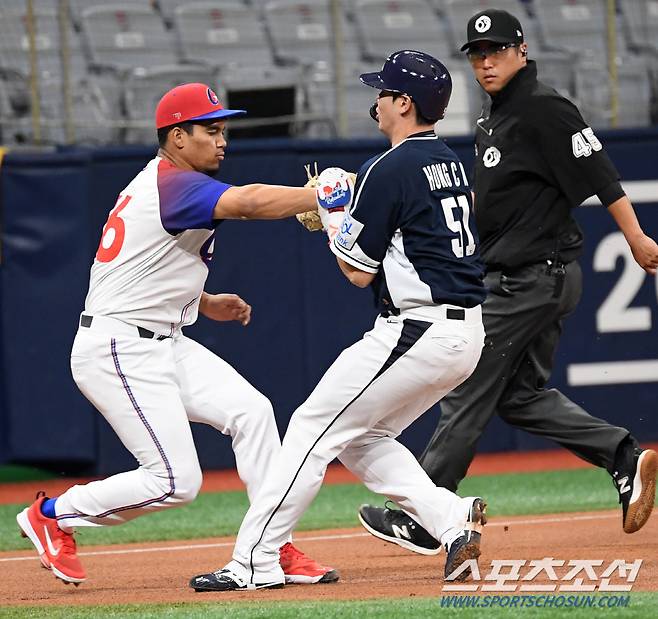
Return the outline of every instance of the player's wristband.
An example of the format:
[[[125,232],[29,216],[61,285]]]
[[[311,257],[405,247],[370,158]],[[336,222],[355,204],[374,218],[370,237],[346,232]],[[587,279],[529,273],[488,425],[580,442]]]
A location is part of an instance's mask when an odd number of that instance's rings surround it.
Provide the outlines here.
[[[326,210],[322,208],[319,209],[319,212],[323,227],[329,238],[331,243],[336,234],[340,231],[345,213],[344,208],[340,207],[329,210]]]

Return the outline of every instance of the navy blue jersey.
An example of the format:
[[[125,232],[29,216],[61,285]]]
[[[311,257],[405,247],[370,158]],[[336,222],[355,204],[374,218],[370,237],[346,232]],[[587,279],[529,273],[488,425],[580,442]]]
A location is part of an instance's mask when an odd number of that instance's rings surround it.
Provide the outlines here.
[[[363,271],[378,274],[373,283],[380,310],[402,310],[416,307],[446,303],[468,308],[481,304],[484,300],[483,269],[478,247],[479,243],[472,214],[471,191],[463,166],[455,154],[432,132],[424,132],[411,136],[389,150],[365,163],[357,175],[354,202],[331,246],[332,251],[342,260]]]

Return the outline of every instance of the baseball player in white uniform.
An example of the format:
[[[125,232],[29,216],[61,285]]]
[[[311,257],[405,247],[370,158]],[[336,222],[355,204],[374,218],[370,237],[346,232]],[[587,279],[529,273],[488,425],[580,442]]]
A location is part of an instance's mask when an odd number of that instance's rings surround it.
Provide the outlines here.
[[[188,422],[207,423],[232,438],[238,472],[251,500],[281,448],[271,403],[222,359],[183,334],[182,328],[195,322],[199,312],[214,320],[238,320],[245,326],[250,321],[251,307],[237,295],[208,293],[203,290],[212,256],[215,227],[225,219],[279,219],[317,207],[314,189],[255,184],[237,187],[212,179],[225,155],[225,120],[246,112],[222,108],[214,92],[207,85],[195,83],[178,86],[164,95],[155,111],[160,151],[121,193],[109,215],[91,271],[89,290],[71,353],[71,372],[82,393],[95,405],[139,464],[137,469],[87,484],[74,486],[58,497],[37,496],[37,500],[16,517],[21,530],[35,545],[43,565],[66,583],[80,584],[87,577],[75,550],[74,527],[116,525],[147,513],[191,502],[199,491],[203,478]],[[339,579],[336,571],[316,563],[293,546],[289,537],[281,543],[279,558],[288,583],[330,582]]]
[[[434,133],[434,123],[442,118],[452,90],[449,71],[435,58],[412,49],[391,54],[380,73],[362,74],[361,81],[382,91],[371,113],[393,147],[362,165],[353,188],[347,174],[335,168],[320,173],[318,191],[321,218],[340,268],[349,281],[360,287],[372,286],[381,314],[363,338],[341,353],[308,398],[293,414],[280,451],[240,528],[231,562],[221,570],[192,577],[189,586],[198,591],[225,591],[280,587],[286,582],[276,554],[319,489],[328,464],[336,457],[372,491],[392,498],[440,540],[447,552],[445,574],[460,580],[469,576],[468,560],[479,557],[481,526],[486,522],[484,501],[477,497],[462,498],[434,485],[411,452],[394,439],[410,424],[473,372],[485,341],[480,306],[485,297],[476,233],[470,224],[471,192],[460,160]]]

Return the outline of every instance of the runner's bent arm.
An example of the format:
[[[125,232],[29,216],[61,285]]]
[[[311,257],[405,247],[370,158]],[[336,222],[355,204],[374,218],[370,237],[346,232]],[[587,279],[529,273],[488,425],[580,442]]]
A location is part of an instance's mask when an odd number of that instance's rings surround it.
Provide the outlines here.
[[[366,288],[373,281],[376,276],[376,273],[371,273],[363,271],[351,265],[340,258],[337,257],[337,263],[345,277],[354,285],[360,288]]]

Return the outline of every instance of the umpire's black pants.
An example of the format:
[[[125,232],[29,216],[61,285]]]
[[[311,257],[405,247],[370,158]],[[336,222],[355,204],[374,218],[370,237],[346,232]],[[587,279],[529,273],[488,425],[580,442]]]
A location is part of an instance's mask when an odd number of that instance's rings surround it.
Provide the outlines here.
[[[546,263],[523,267],[512,273],[489,272],[484,280],[490,292],[483,306],[483,320],[486,332],[485,346],[475,371],[464,383],[441,400],[441,415],[438,427],[420,459],[421,464],[436,485],[455,491],[459,483],[465,476],[476,451],[477,443],[491,417],[496,413],[509,424],[558,443],[586,461],[611,471],[617,447],[629,432],[590,415],[557,390],[544,388],[551,373],[554,355],[561,331],[562,321],[577,306],[581,293],[582,274],[577,262],[568,263],[562,285],[554,274],[548,273]]]

